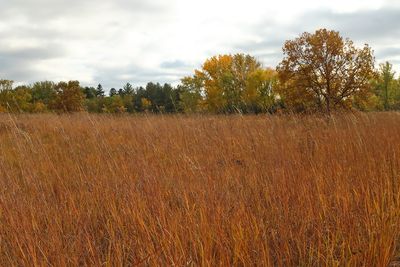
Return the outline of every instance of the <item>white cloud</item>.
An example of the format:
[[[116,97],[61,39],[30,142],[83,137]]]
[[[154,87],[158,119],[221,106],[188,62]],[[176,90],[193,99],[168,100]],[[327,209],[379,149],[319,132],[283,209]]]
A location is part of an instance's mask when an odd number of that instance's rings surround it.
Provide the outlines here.
[[[106,88],[119,87],[129,81],[138,85],[152,80],[162,82],[176,82],[181,76],[189,74],[208,57],[215,54],[243,52],[255,55],[267,65],[273,65],[279,62],[281,47],[285,39],[292,38],[304,31],[312,31],[321,27],[333,28],[361,43],[367,40],[375,50],[385,49],[385,55],[378,59],[398,58],[397,44],[400,39],[395,29],[400,20],[400,7],[395,0],[316,0],[300,1],[290,0],[272,1],[250,0],[245,1],[233,0],[205,0],[201,1],[187,0],[173,0],[169,1],[153,0],[85,0],[5,0],[0,3],[0,76],[22,82],[31,82],[45,79],[58,80],[79,79],[84,84],[96,84],[101,81]]]

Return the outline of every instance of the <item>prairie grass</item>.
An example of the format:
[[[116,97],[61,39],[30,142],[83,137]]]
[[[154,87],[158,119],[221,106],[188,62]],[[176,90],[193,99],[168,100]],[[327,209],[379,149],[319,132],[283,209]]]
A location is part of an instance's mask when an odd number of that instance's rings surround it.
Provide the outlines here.
[[[400,222],[400,113],[335,115],[330,121],[320,117],[270,116],[109,116],[83,114],[69,115],[0,115],[0,266],[229,266],[387,266],[399,256]]]

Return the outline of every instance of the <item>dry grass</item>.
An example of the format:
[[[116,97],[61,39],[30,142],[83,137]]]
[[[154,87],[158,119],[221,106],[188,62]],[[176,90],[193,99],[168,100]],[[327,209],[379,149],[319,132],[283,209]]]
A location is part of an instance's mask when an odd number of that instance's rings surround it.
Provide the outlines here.
[[[84,114],[68,116],[38,115],[0,116],[0,266],[86,265],[99,266],[163,265],[188,266],[267,265],[292,266],[386,266],[399,255],[396,249],[400,235],[400,114],[392,113],[339,116],[329,121],[315,117],[269,117],[265,116],[235,117],[161,117],[116,117]]]

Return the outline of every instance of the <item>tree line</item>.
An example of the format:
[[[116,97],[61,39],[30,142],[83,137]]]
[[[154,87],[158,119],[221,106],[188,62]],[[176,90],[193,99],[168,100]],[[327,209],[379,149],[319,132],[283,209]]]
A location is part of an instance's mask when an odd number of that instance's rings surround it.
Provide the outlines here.
[[[82,87],[78,81],[61,82],[57,83],[47,81],[37,82],[31,85],[13,86],[12,80],[0,80],[0,112],[72,112],[85,111],[99,113],[134,113],[141,112],[164,113],[272,113],[285,111],[306,113],[313,112],[331,113],[333,111],[355,109],[367,111],[400,110],[400,77],[396,77],[392,64],[388,62],[381,64],[376,69],[373,52],[368,45],[358,49],[350,39],[345,39],[336,31],[321,29],[313,33],[304,33],[295,39],[286,41],[283,47],[284,57],[276,68],[265,68],[255,57],[246,54],[220,55],[209,58],[193,75],[182,78],[180,84],[176,86],[149,82],[145,87],[135,87],[128,83],[119,89],[111,88],[107,95],[101,84],[96,87]]]

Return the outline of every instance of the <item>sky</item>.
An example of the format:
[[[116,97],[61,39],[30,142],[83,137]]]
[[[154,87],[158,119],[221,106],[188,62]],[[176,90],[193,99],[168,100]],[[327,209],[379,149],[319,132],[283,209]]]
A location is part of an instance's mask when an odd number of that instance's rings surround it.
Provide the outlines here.
[[[128,82],[136,86],[143,85],[150,81],[177,84],[182,77],[191,74],[208,58],[216,54],[245,53],[253,55],[266,67],[275,67],[283,57],[282,46],[285,40],[295,38],[305,31],[312,32],[320,28],[325,28],[340,31],[342,36],[352,39],[358,47],[367,43],[374,49],[377,64],[389,60],[400,73],[400,0],[274,0],[204,0],[200,1],[186,0],[0,0],[0,79],[12,79],[18,84],[28,84],[37,81],[50,80],[54,81],[79,80],[83,86],[95,86],[100,82],[106,90],[113,87],[118,89]]]

